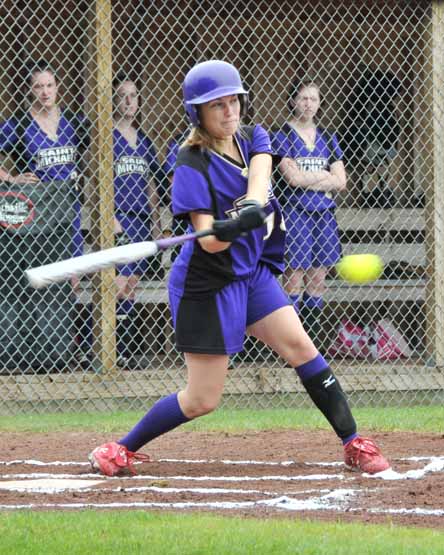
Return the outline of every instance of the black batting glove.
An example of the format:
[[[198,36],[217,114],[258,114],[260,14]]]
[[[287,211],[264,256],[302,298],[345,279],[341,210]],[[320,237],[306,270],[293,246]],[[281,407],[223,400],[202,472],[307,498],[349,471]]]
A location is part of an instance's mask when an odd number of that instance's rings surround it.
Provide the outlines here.
[[[212,227],[215,236],[219,241],[226,242],[232,242],[240,236],[242,232],[239,219],[215,220]]]
[[[249,231],[259,227],[265,222],[266,215],[260,204],[257,201],[251,200],[240,202],[242,207],[239,213],[239,217],[235,219],[219,220],[214,220],[212,228],[217,239],[224,242],[232,242],[241,235]]]

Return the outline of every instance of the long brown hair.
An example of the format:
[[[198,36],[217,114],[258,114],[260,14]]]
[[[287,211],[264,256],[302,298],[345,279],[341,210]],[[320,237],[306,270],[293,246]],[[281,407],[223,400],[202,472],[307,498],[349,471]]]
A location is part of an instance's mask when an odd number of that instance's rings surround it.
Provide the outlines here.
[[[215,144],[213,139],[209,133],[203,128],[199,126],[200,127],[193,127],[190,133],[185,140],[183,144],[185,146],[197,147],[203,149],[210,149],[214,148]]]

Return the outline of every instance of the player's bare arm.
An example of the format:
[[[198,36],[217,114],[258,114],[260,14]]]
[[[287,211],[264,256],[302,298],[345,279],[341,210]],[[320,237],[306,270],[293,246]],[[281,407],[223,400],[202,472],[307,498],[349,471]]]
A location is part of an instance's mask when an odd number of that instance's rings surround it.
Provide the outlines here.
[[[27,172],[22,174],[12,175],[8,172],[2,168],[0,168],[0,180],[8,182],[14,184],[30,184],[37,183],[41,180],[32,172]]]
[[[219,241],[215,236],[208,236],[199,239],[199,243],[203,250],[212,253],[220,252],[229,248],[231,243]],[[213,215],[201,213],[193,212],[190,215],[191,221],[195,231],[199,231],[212,228],[214,220]]]
[[[268,195],[269,184],[271,175],[272,165],[272,157],[267,153],[255,155],[251,160],[248,172],[248,185],[246,199],[250,200],[255,200],[263,206],[266,202]]]
[[[344,165],[342,161],[336,161],[330,166],[330,170],[325,173],[329,174],[323,178],[315,185],[314,189],[318,191],[327,192],[339,192],[345,190],[347,182],[346,174]]]
[[[284,157],[279,164],[279,168],[284,179],[290,186],[294,187],[311,189],[324,179],[328,178],[329,172],[325,170],[313,172],[301,170],[295,161],[290,158]]]

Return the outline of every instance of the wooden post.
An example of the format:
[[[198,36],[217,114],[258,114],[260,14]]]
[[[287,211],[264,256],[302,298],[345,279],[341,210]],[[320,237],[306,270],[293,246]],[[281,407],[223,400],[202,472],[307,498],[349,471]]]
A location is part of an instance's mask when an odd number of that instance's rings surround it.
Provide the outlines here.
[[[435,231],[435,327],[434,334],[435,340],[436,366],[440,367],[444,366],[444,336],[443,332],[444,326],[444,153],[444,138],[443,134],[444,102],[442,86],[444,78],[444,3],[440,0],[434,0],[432,21],[433,25],[433,104],[434,158]]]
[[[426,243],[428,258],[428,276],[429,280],[426,297],[427,323],[426,336],[428,340],[427,349],[431,363],[438,367],[444,367],[444,210],[444,161],[443,157],[444,147],[443,125],[444,111],[444,101],[442,89],[444,74],[444,2],[438,0],[434,0],[432,4],[432,18],[431,25],[432,47],[430,54],[430,70],[432,89],[430,96],[432,103],[432,112],[433,120],[430,126],[430,131],[433,137],[433,193],[427,201],[426,214],[426,227],[431,231],[426,233]]]
[[[114,247],[114,230],[113,225],[114,211],[112,121],[112,37],[111,0],[96,0],[95,5],[96,11],[92,23],[93,39],[91,43],[89,66],[91,69],[88,73],[91,80],[89,95],[89,104],[92,127],[92,138],[90,168],[91,178],[90,186],[91,230],[94,250]],[[95,366],[99,371],[108,372],[116,369],[116,343],[115,334],[116,324],[115,301],[115,269],[109,269],[93,276],[93,323]]]

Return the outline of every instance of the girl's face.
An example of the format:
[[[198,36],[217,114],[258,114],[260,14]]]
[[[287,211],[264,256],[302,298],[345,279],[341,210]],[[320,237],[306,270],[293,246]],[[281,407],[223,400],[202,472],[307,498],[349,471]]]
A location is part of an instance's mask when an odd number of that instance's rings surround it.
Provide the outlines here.
[[[37,104],[41,107],[47,109],[51,108],[56,105],[58,88],[54,74],[49,71],[44,71],[42,72],[37,72],[32,75],[31,82],[31,91],[33,98],[33,104]]]
[[[130,81],[125,81],[118,86],[115,93],[115,108],[116,112],[120,117],[132,119],[137,113],[139,106],[139,96],[137,88],[134,82]]]
[[[237,95],[232,95],[219,98],[200,105],[200,117],[202,126],[214,139],[224,139],[233,136],[239,127],[240,119],[240,102]]]
[[[309,86],[301,87],[301,89],[293,100],[295,112],[295,118],[306,121],[312,120],[316,115],[320,106],[320,96],[319,89],[315,86]]]

